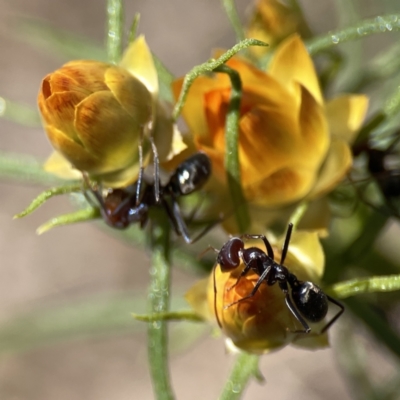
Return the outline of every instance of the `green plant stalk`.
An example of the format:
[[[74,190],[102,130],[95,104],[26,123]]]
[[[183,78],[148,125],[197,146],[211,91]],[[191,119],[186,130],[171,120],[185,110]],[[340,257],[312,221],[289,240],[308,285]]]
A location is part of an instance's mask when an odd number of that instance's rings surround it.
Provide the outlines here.
[[[362,38],[369,35],[394,31],[400,30],[400,14],[390,14],[388,15],[380,16],[375,18],[363,20],[359,23],[347,28],[329,32],[328,34],[311,39],[306,42],[307,49],[312,56],[322,51],[343,43]]]
[[[251,46],[267,46],[269,45],[259,40],[253,39],[245,39],[234,46],[223,54],[217,59],[211,59],[200,65],[195,66],[192,70],[187,73],[184,79],[183,85],[177,102],[176,103],[173,112],[173,121],[176,121],[180,114],[184,105],[187,95],[192,84],[196,78],[203,74],[212,72],[218,67],[222,65],[240,51],[245,49]]]
[[[231,81],[231,94],[229,106],[226,118],[225,129],[225,167],[229,189],[232,200],[239,232],[244,233],[249,224],[250,219],[245,197],[242,190],[241,179],[241,174],[238,149],[239,137],[240,106],[242,95],[242,85],[239,73],[225,65],[221,65],[215,69],[215,72],[226,73],[229,77]]]
[[[107,43],[107,51],[108,61],[112,63],[116,64],[120,61],[122,53],[123,43],[123,7],[122,0],[107,0],[107,18],[108,22]]]
[[[224,388],[219,399],[220,400],[235,400],[240,399],[243,392],[247,384],[251,377],[261,377],[258,368],[259,356],[251,354],[245,352],[241,352],[237,357],[234,365],[230,375]]]
[[[152,261],[151,274],[151,280],[148,297],[149,305],[149,314],[165,313],[169,311],[170,273],[171,269],[170,254],[171,243],[170,238],[170,227],[168,219],[165,213],[159,213],[157,220],[152,221],[151,234]],[[168,342],[167,321],[150,322],[148,325],[148,355],[150,370],[154,393],[157,400],[169,400],[174,399],[169,373],[168,362]]]
[[[245,39],[245,33],[242,24],[238,15],[234,0],[222,0],[222,3],[229,20],[235,32],[237,41],[241,41]]]

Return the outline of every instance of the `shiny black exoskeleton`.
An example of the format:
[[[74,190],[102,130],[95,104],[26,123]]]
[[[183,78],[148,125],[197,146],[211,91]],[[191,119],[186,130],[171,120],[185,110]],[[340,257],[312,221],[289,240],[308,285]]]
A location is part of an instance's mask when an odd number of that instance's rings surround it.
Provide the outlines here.
[[[397,218],[400,218],[400,212],[396,203],[400,198],[400,168],[397,166],[390,166],[388,162],[389,158],[398,156],[394,150],[400,138],[398,136],[389,147],[385,150],[373,148],[368,143],[364,143],[355,147],[353,151],[354,155],[356,156],[362,153],[366,154],[368,158],[367,163],[367,168],[372,178],[376,183],[380,191],[391,214]],[[366,200],[363,201],[372,207],[377,208],[372,204],[371,204]]]
[[[287,306],[295,318],[300,322],[304,329],[295,333],[309,333],[311,329],[306,321],[315,322],[319,322],[323,320],[327,314],[328,310],[328,302],[331,302],[339,307],[340,311],[323,327],[320,333],[325,332],[340,316],[344,311],[344,306],[340,303],[323,292],[321,288],[309,281],[302,282],[283,265],[287,254],[293,226],[289,224],[282,252],[281,260],[278,264],[274,259],[274,253],[271,245],[264,235],[244,235],[241,237],[233,237],[222,247],[217,256],[217,264],[219,264],[222,272],[227,272],[232,271],[236,268],[243,262],[245,266],[234,285],[227,290],[230,290],[236,286],[242,277],[246,275],[252,269],[259,277],[252,291],[246,296],[224,307],[226,309],[233,305],[247,300],[255,295],[261,284],[266,283],[269,287],[277,283],[285,296],[285,301]],[[255,247],[245,248],[243,239],[260,239],[265,243],[267,254],[262,249]],[[215,276],[214,276],[214,290],[216,293]],[[218,320],[218,313],[215,312],[216,316]],[[218,324],[221,326],[219,319]],[[216,300],[214,305],[216,308]]]
[[[182,215],[178,201],[178,197],[188,195],[200,189],[206,182],[211,174],[211,161],[205,153],[198,152],[187,159],[180,164],[170,178],[168,183],[159,187],[159,201],[156,200],[154,183],[146,183],[140,194],[140,201],[137,203],[137,188],[138,182],[125,188],[111,189],[104,198],[97,189],[91,189],[99,204],[101,214],[105,222],[113,228],[124,229],[134,223],[139,223],[141,227],[145,226],[149,217],[149,208],[157,206],[162,206],[167,213],[176,233],[184,238],[185,242],[190,243],[196,240],[209,230],[209,227],[194,239],[190,238],[186,224]]]

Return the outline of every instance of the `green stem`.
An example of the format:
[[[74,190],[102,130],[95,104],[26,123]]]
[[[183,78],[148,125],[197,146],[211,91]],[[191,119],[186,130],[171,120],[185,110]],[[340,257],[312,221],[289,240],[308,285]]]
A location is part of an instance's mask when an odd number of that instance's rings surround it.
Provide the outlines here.
[[[328,291],[333,295],[338,298],[343,299],[348,297],[365,293],[388,292],[400,290],[400,275],[390,275],[388,276],[381,276],[373,277],[362,279],[355,279],[343,282],[338,283],[332,286]]]
[[[184,105],[187,95],[192,84],[196,78],[205,73],[209,73],[213,72],[216,68],[224,64],[231,58],[240,51],[245,49],[251,46],[268,46],[267,44],[261,41],[254,39],[245,39],[237,44],[227,51],[217,59],[211,59],[204,63],[200,65],[194,67],[190,72],[186,74],[180,94],[178,100],[175,105],[173,112],[173,121],[176,121],[180,114]]]
[[[254,355],[247,353],[243,352],[238,355],[233,368],[221,395],[219,400],[233,400],[240,399],[242,393],[251,377],[260,377],[260,374],[258,370],[259,356]]]
[[[108,21],[107,44],[107,51],[108,61],[112,63],[116,64],[120,61],[122,53],[123,21],[123,7],[122,0],[107,0],[107,17]]]
[[[229,20],[235,32],[237,41],[241,41],[245,39],[245,33],[236,8],[234,0],[222,0],[222,3]]]
[[[245,197],[242,190],[241,181],[241,174],[238,149],[239,139],[239,131],[240,109],[242,94],[242,85],[239,73],[225,65],[221,65],[215,69],[215,72],[226,73],[229,77],[231,81],[231,94],[229,106],[226,118],[225,131],[225,138],[226,142],[225,151],[225,167],[228,184],[232,200],[239,232],[244,233],[249,224],[250,219],[248,211]]]
[[[168,312],[169,306],[170,277],[171,266],[170,265],[170,228],[166,216],[161,214],[158,223],[154,222],[155,227],[152,227],[152,260],[151,281],[148,298],[149,300],[149,313],[152,314]],[[169,400],[174,399],[173,391],[171,386],[168,365],[168,342],[167,321],[160,321],[148,323],[148,356],[154,393],[157,400]]]
[[[374,34],[395,31],[400,29],[400,14],[391,14],[389,15],[379,16],[375,18],[364,20],[353,26],[347,28],[329,32],[328,34],[312,39],[306,42],[307,47],[310,55],[314,55],[322,51],[339,44],[358,39]]]

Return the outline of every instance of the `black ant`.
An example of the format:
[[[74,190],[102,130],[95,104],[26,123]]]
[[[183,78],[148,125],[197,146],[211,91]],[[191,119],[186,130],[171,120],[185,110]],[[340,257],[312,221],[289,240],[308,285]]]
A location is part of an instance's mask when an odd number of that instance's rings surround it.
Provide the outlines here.
[[[353,149],[354,156],[356,156],[364,152],[368,156],[367,167],[368,171],[376,183],[385,200],[386,204],[391,211],[393,216],[400,218],[400,216],[395,201],[399,199],[400,195],[400,167],[391,168],[388,164],[388,160],[391,156],[395,155],[394,148],[399,140],[400,136],[399,135],[391,144],[388,148],[384,150],[373,148],[367,143],[360,144]],[[376,208],[376,206],[364,200],[364,202],[374,208]]]
[[[234,237],[224,244],[218,253],[216,265],[220,264],[221,272],[231,272],[243,262],[245,267],[241,272],[234,285],[226,290],[232,290],[244,276],[252,269],[259,277],[252,291],[246,296],[225,306],[224,309],[252,298],[256,293],[263,282],[271,286],[277,283],[284,294],[287,307],[296,319],[300,322],[304,329],[293,333],[309,333],[311,329],[306,321],[317,323],[324,319],[328,311],[328,301],[340,308],[339,312],[323,327],[319,334],[325,333],[345,310],[343,305],[323,292],[321,288],[309,281],[301,281],[283,265],[286,257],[293,228],[293,224],[289,223],[282,251],[280,263],[275,262],[272,246],[264,235],[250,235],[246,234],[239,237]],[[243,239],[261,239],[264,243],[267,253],[256,247],[245,248]],[[214,268],[214,305],[216,318],[220,327],[221,325],[216,308],[216,285]]]
[[[139,203],[136,202],[137,194],[137,186],[142,182],[137,182],[125,188],[110,189],[104,198],[98,188],[93,188],[88,184],[90,190],[96,198],[100,207],[101,214],[105,222],[110,226],[117,229],[124,229],[134,223],[139,223],[141,228],[145,226],[149,218],[149,208],[160,205],[164,208],[172,224],[177,235],[182,236],[186,243],[192,243],[204,235],[215,224],[211,224],[194,239],[190,238],[187,227],[182,215],[178,202],[178,198],[182,196],[188,195],[200,189],[206,182],[211,174],[211,163],[209,157],[204,153],[198,152],[182,162],[177,168],[170,178],[167,184],[159,186],[159,190],[160,200],[156,200],[154,191],[156,190],[154,184],[146,183],[142,191]],[[87,177],[83,177],[87,182]]]

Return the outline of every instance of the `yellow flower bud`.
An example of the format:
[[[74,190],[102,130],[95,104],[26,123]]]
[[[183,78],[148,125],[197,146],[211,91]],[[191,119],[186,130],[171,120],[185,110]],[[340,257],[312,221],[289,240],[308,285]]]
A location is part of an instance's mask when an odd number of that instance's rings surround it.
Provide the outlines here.
[[[138,145],[139,137],[152,117],[152,97],[144,84],[137,78],[133,76],[124,68],[98,61],[83,60],[70,62],[43,78],[38,98],[38,102],[47,135],[53,147],[63,155],[76,169],[87,172],[95,178],[115,179],[137,163]]]

